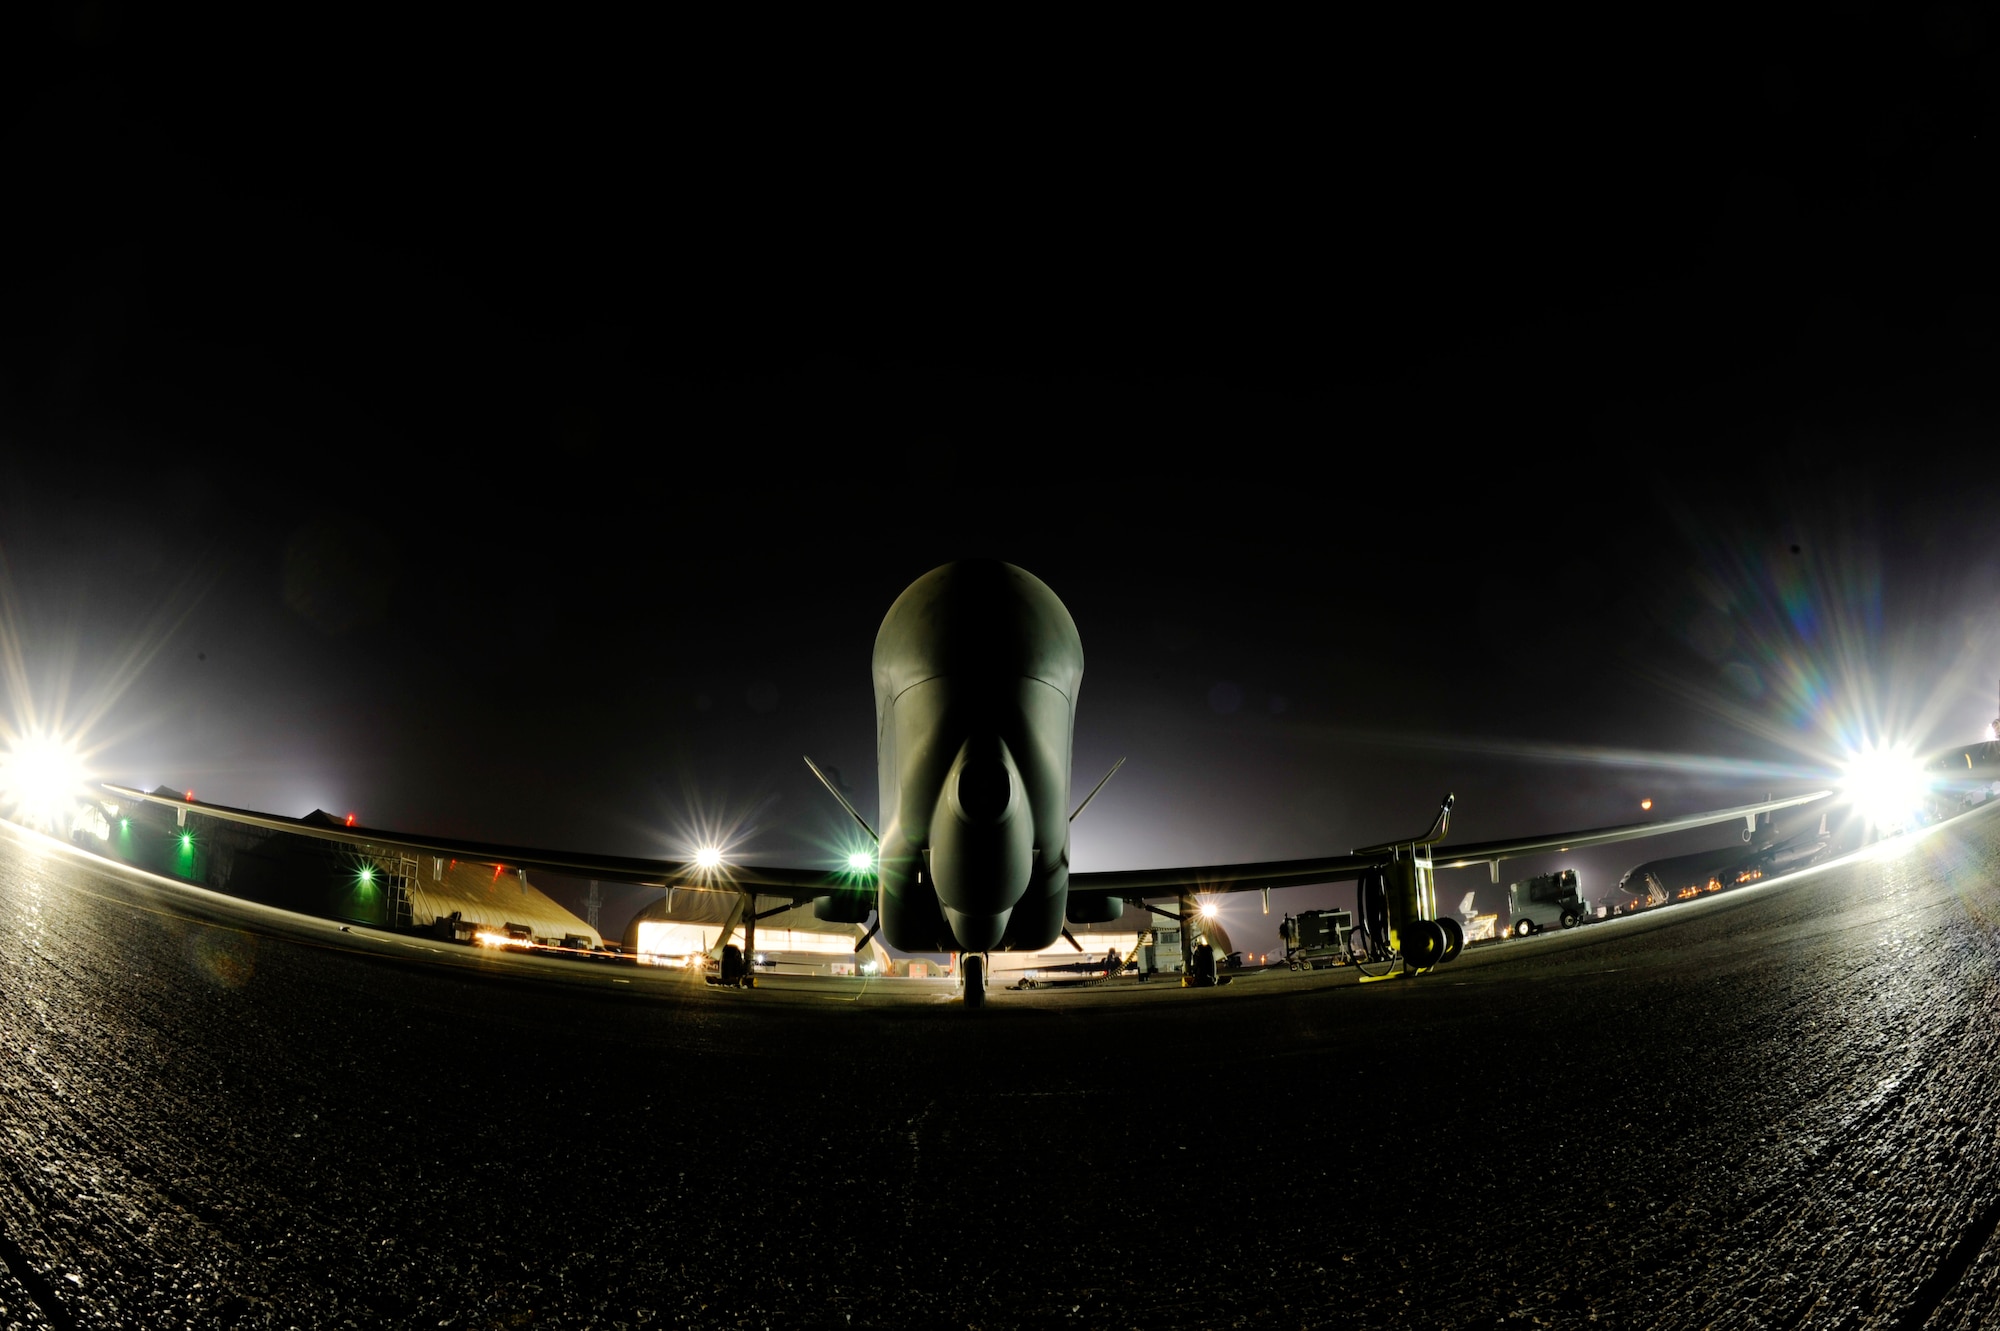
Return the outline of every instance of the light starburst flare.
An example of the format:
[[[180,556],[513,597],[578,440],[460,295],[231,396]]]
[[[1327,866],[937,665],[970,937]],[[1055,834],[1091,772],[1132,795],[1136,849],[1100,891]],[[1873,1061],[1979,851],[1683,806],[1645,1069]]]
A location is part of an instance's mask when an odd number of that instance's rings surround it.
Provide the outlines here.
[[[1889,832],[1905,827],[1919,815],[1930,791],[1930,778],[1909,746],[1869,746],[1854,754],[1844,766],[1841,786],[1849,802],[1874,829]]]
[[[15,821],[59,834],[67,832],[80,804],[89,798],[89,773],[77,746],[51,734],[31,733],[17,737],[0,759],[0,804]]]

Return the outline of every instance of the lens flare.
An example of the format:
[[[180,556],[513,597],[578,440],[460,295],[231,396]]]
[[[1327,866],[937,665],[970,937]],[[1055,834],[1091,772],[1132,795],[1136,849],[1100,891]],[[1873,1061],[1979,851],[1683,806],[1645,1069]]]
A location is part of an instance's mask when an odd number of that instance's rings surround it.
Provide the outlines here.
[[[712,871],[718,869],[722,863],[722,855],[719,849],[712,847],[701,847],[695,852],[694,861],[699,870]]]
[[[51,832],[67,833],[80,803],[88,798],[88,776],[83,759],[75,747],[50,735],[30,734],[19,738],[0,760],[0,802],[17,821]]]
[[[1898,831],[1919,817],[1930,789],[1930,780],[1912,751],[1905,746],[1875,748],[1871,746],[1856,754],[1845,764],[1842,786],[1848,800],[1873,828],[1886,832]]]

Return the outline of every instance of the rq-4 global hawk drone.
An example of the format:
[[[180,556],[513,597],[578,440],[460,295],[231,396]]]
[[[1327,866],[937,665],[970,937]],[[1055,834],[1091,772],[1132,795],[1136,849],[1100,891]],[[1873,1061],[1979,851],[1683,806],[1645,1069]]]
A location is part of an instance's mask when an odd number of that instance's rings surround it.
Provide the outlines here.
[[[752,951],[759,900],[779,897],[786,908],[811,901],[819,919],[859,925],[875,916],[882,939],[899,951],[960,953],[966,1007],[984,1005],[989,952],[1047,949],[1073,925],[1116,921],[1129,902],[1177,898],[1177,909],[1149,908],[1166,917],[1195,921],[1194,895],[1357,880],[1369,949],[1403,974],[1418,974],[1454,960],[1465,942],[1457,920],[1438,914],[1434,869],[1489,864],[1520,856],[1636,838],[1738,819],[1826,797],[1824,791],[1667,820],[1444,848],[1453,802],[1448,795],[1427,831],[1334,855],[1277,861],[1102,872],[1072,871],[1069,824],[1104,784],[1071,809],[1071,744],[1084,656],[1075,622],[1051,588],[1021,568],[1000,561],[960,561],[924,573],[897,598],[883,620],[873,650],[881,830],[871,827],[829,782],[828,788],[877,844],[872,863],[841,868],[778,868],[730,864],[708,854],[691,863],[479,843],[352,826],[331,826],[111,786],[117,793],[221,818],[364,846],[397,846],[455,858],[661,886],[696,884],[732,888],[745,894],[745,948],[724,946],[722,982],[753,985],[743,952]],[[1183,927],[1183,983],[1214,984],[1217,959]]]

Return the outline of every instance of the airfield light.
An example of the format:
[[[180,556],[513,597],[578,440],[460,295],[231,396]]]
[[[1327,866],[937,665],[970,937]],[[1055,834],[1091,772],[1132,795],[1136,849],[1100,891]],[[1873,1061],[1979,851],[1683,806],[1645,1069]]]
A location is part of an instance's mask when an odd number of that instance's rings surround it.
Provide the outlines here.
[[[695,857],[695,862],[698,868],[711,871],[719,868],[722,862],[721,852],[713,847],[702,847],[697,850]]]
[[[1640,808],[1644,811],[1650,811],[1653,805],[1653,801],[1648,797],[1640,802]]]
[[[873,868],[873,856],[864,851],[850,853],[847,858],[847,863],[849,870],[857,872],[865,872]]]
[[[1851,804],[1874,827],[1889,832],[1903,827],[1917,814],[1930,785],[1921,765],[1910,749],[1902,746],[1876,748],[1871,746],[1854,755],[1846,765],[1842,786]]]
[[[70,745],[50,735],[31,735],[20,738],[4,756],[0,756],[0,799],[22,822],[48,830],[66,830],[74,807],[82,797],[87,777],[81,755]]]

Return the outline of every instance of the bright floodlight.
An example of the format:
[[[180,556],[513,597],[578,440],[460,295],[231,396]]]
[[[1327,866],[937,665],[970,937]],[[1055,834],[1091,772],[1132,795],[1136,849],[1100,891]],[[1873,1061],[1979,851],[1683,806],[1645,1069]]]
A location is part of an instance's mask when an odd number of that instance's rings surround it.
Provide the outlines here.
[[[1218,908],[1216,904],[1212,902],[1205,902],[1200,905],[1200,914],[1206,918],[1212,918],[1216,916],[1218,912]]]
[[[73,747],[50,736],[23,736],[0,761],[0,800],[19,821],[48,830],[67,831],[77,803],[85,797],[86,771],[81,757]]]
[[[1873,827],[1889,832],[1905,826],[1920,810],[1930,783],[1917,758],[1906,748],[1869,748],[1854,756],[1846,766],[1842,786],[1851,804]]]
[[[722,855],[718,849],[711,847],[703,847],[697,850],[695,857],[695,862],[698,868],[705,870],[713,870],[719,868],[722,862]]]
[[[869,870],[873,867],[872,855],[864,851],[850,853],[847,858],[848,868],[853,871],[861,872]]]

